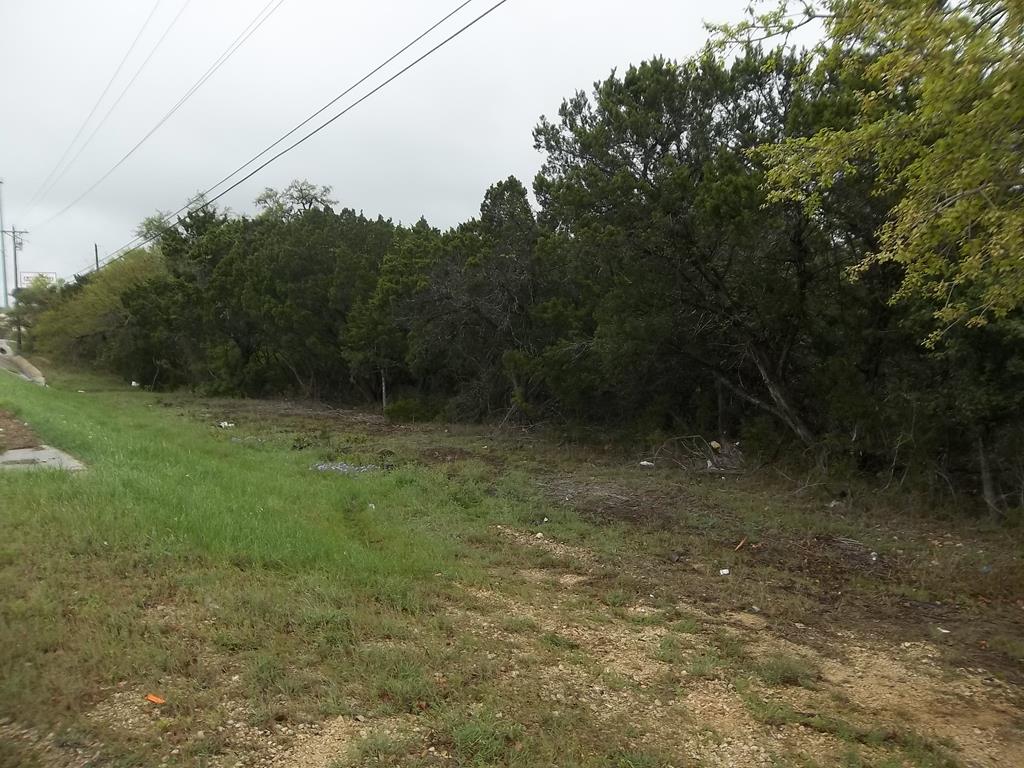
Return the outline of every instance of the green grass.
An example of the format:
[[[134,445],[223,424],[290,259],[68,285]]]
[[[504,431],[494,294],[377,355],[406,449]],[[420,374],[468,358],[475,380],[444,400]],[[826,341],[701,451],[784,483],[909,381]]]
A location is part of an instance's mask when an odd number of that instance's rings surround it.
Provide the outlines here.
[[[499,720],[490,714],[476,716],[463,720],[457,720],[452,723],[450,733],[453,751],[462,765],[483,766],[512,763],[523,748],[522,740],[524,730],[517,724]]]
[[[699,679],[712,679],[721,677],[723,668],[727,664],[713,652],[709,651],[699,653],[691,656],[687,662],[686,669],[687,675],[692,678]]]
[[[816,665],[801,657],[785,654],[777,653],[760,660],[754,666],[754,671],[766,684],[774,686],[794,686],[813,687],[815,683],[820,677],[820,672]]]
[[[347,476],[310,472],[317,458],[379,464],[384,451],[361,436],[289,429],[285,425],[241,422],[233,430],[214,427],[219,416],[194,406],[184,414],[163,396],[127,390],[101,379],[77,379],[46,390],[0,379],[0,404],[32,423],[38,433],[83,460],[89,469],[77,474],[50,472],[1,475],[3,540],[0,544],[0,717],[27,724],[39,733],[75,731],[82,745],[100,745],[107,761],[168,758],[164,744],[179,744],[179,759],[215,755],[225,742],[217,736],[224,697],[244,704],[241,718],[254,727],[318,721],[327,716],[421,716],[435,739],[447,739],[466,765],[547,763],[569,747],[580,766],[605,765],[626,746],[625,731],[611,736],[569,708],[557,718],[536,706],[529,691],[503,698],[506,719],[463,714],[462,703],[492,697],[500,663],[488,643],[445,618],[446,606],[465,601],[464,586],[491,584],[488,568],[533,564],[536,553],[512,551],[490,530],[493,523],[515,524],[520,500],[493,493],[493,469],[481,462],[435,468],[410,461],[408,453],[389,451],[390,470]],[[115,691],[127,691],[140,709],[148,691],[167,699],[154,732],[118,733],[88,715]],[[357,757],[368,764],[415,765],[418,759],[403,753],[406,737],[378,736],[361,744]],[[558,655],[579,649],[577,643],[522,616],[501,619],[506,631],[529,636]],[[523,721],[545,729],[544,738],[520,738]],[[8,762],[29,764],[36,752],[20,748]]]
[[[600,687],[639,713],[709,678],[765,686],[824,686],[814,665],[794,656],[755,657],[743,632],[714,631],[684,609],[699,594],[716,612],[760,606],[773,623],[814,615],[813,578],[773,560],[755,568],[751,547],[788,526],[810,525],[807,510],[769,516],[753,489],[732,489],[730,509],[709,511],[707,498],[728,496],[719,486],[686,485],[686,508],[670,526],[644,527],[625,521],[592,522],[544,493],[545,482],[564,474],[676,498],[678,488],[659,489],[656,479],[574,447],[516,435],[502,438],[463,426],[361,431],[357,419],[343,424],[261,410],[257,403],[133,391],[104,379],[56,375],[49,390],[0,376],[0,406],[29,421],[39,437],[74,454],[89,466],[83,473],[0,473],[0,715],[40,735],[54,732],[65,750],[102,750],[101,764],[199,764],[227,749],[222,728],[229,716],[259,729],[360,716],[371,731],[338,765],[427,766],[429,746],[468,766],[566,765],[576,768],[648,768],[672,763],[642,741],[642,721],[579,702]],[[889,732],[837,717],[806,717],[771,703],[749,704],[762,723],[793,722],[831,734],[859,749]],[[626,633],[653,633],[667,632],[651,654],[666,665],[643,685],[606,662]],[[512,545],[494,523],[529,532],[546,516],[545,539],[587,548],[586,559],[540,546]],[[903,732],[880,743],[927,766],[940,766],[941,749]],[[143,725],[127,730],[100,721],[92,714],[120,694]],[[0,739],[0,766],[46,764],[35,749]],[[904,598],[920,578],[885,585],[868,573],[852,589]],[[323,459],[381,466],[380,471],[349,475],[315,473],[309,465]],[[1010,659],[1021,655],[1010,632],[994,637],[991,646]],[[416,732],[369,728],[378,719],[419,724]],[[660,553],[685,548],[691,568],[667,563]],[[152,721],[142,695],[153,692],[167,700]],[[522,572],[549,568],[553,578],[534,584]],[[561,586],[560,573],[585,574],[578,586]],[[1009,554],[989,548],[985,562],[1008,563]],[[488,600],[488,593],[522,604],[522,612]],[[827,524],[866,538],[863,524]],[[735,569],[729,580],[714,576],[723,564]],[[224,417],[238,425],[230,430],[213,426]],[[747,550],[734,549],[742,534],[750,536]],[[457,456],[455,460],[424,461],[424,455]],[[774,579],[803,589],[773,588]],[[685,719],[658,727],[686,728]]]
[[[677,637],[671,635],[667,635],[660,640],[658,651],[655,653],[655,658],[663,662],[674,665],[682,662],[685,656],[684,647]]]
[[[697,634],[700,630],[700,623],[696,618],[685,616],[674,620],[670,626],[672,631],[682,634]]]
[[[505,631],[514,633],[529,634],[540,632],[540,626],[532,618],[521,616],[511,616],[501,619],[501,626]]]
[[[87,394],[26,386],[6,378],[0,381],[0,403],[28,420],[49,441],[80,457],[89,467],[84,473],[8,473],[0,477],[5,535],[0,546],[0,586],[2,590],[0,716],[56,725],[65,713],[83,713],[115,683],[168,693],[167,699],[181,705],[194,697],[191,688],[235,671],[265,717],[275,717],[281,699],[290,713],[338,712],[353,693],[371,695],[383,709],[412,710],[441,696],[425,666],[441,662],[401,648],[364,648],[367,642],[407,637],[419,619],[434,612],[457,580],[480,580],[479,566],[460,549],[460,540],[501,514],[500,502],[481,498],[475,515],[467,516],[442,475],[416,467],[350,477],[311,473],[310,458],[301,452],[254,449],[230,441],[231,433],[178,418],[155,407],[152,395],[89,390]],[[195,657],[196,642],[210,647],[215,658]]]
[[[580,646],[576,642],[555,632],[544,632],[540,638],[540,642],[544,645],[552,649],[560,651],[575,650]]]

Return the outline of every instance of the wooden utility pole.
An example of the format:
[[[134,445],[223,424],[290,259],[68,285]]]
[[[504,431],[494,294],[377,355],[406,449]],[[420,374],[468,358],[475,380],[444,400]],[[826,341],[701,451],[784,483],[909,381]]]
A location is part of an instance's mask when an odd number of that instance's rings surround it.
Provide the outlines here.
[[[4,309],[9,307],[9,289],[7,275],[6,248],[3,233],[4,228],[3,221],[2,191],[4,182],[0,180],[0,262],[2,262],[2,268],[0,268],[0,276],[2,276],[2,300]]]
[[[4,233],[11,235],[12,239],[13,269],[14,267],[14,290],[19,289],[18,249],[21,244],[21,236],[27,234],[28,230],[18,230],[13,224],[11,230],[3,230],[0,234],[0,240]],[[17,344],[19,353],[22,347],[22,327],[20,313],[16,313],[17,321]]]

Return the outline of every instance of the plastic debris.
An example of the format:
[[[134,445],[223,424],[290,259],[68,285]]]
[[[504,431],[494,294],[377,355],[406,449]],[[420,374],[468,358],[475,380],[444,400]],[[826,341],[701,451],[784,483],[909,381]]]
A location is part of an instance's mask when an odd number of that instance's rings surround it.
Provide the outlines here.
[[[235,423],[226,421],[220,421],[217,426],[223,429],[231,428],[235,427]]]
[[[869,556],[870,562],[874,563],[878,562],[879,558],[879,556],[877,552],[872,551]]]
[[[145,696],[145,699],[150,702],[157,705],[162,705],[166,703],[165,699],[155,694],[150,693]]]
[[[722,576],[726,576],[730,575],[730,569],[726,568],[723,568],[719,570],[719,575]]]
[[[937,627],[938,632],[942,633],[943,634],[950,634],[951,632],[952,631],[939,627]]]
[[[537,532],[534,538],[539,540],[544,538],[544,534],[541,532]]]
[[[645,467],[655,467],[654,462],[648,460],[644,460],[639,463],[639,465]]]
[[[720,450],[722,446],[721,445],[718,441],[714,440],[712,440],[709,444],[709,445],[712,449],[716,451]]]
[[[141,386],[139,382],[133,380],[132,382],[131,380],[130,386],[133,388],[138,388]]]

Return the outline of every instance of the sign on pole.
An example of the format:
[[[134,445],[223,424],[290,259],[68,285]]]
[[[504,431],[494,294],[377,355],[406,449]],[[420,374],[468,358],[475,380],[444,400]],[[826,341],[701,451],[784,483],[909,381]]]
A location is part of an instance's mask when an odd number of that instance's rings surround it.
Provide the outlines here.
[[[54,283],[57,279],[57,273],[53,272],[23,271],[19,273],[19,288],[27,288],[38,278],[42,278],[48,283]]]

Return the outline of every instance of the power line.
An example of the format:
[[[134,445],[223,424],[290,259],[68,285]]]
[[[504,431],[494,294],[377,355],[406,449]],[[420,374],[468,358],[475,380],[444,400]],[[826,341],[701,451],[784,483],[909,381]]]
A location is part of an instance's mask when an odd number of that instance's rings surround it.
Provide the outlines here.
[[[164,31],[147,56],[137,69],[129,81],[122,90],[115,101],[108,109],[101,120],[94,128],[86,140],[79,148],[61,173],[42,194],[44,198],[67,172],[97,134],[126,95],[170,33],[189,5],[192,0],[186,0]],[[40,225],[47,223],[53,219],[48,219]]]
[[[135,37],[89,112],[78,128],[72,139],[53,168],[32,194],[29,203],[29,212],[30,214],[42,191],[57,172],[95,114],[141,38],[143,33],[154,15],[162,0],[156,1]]]
[[[45,226],[61,216],[84,199],[131,157],[156,131],[166,123],[203,84],[208,81],[219,68],[231,58],[234,54],[270,17],[286,0],[269,0],[246,27],[214,62],[171,108],[142,138],[96,181],[79,195],[56,213],[39,224],[37,228]]]
[[[459,5],[393,54],[387,59],[309,116],[296,125],[272,143],[214,184],[209,187],[208,192],[224,183],[278,145],[301,128],[317,117],[380,71],[468,5],[475,0],[466,0]]]
[[[309,133],[277,153],[230,186],[198,206],[197,210],[212,204],[282,156],[303,143],[334,122],[462,34],[509,1],[500,0],[478,16],[359,98]],[[159,232],[147,237],[139,236],[112,252],[101,262],[101,266],[118,258],[131,249],[144,246],[159,237]],[[271,146],[276,146],[285,138],[339,99],[335,99],[298,125]],[[176,211],[161,217],[161,223],[166,223],[193,205],[191,202]],[[237,171],[199,194],[202,199]],[[468,3],[464,3],[430,28],[433,29]],[[254,160],[269,151],[270,147],[240,167],[245,168]],[[393,56],[388,61],[392,60],[404,50],[423,37],[422,35]],[[361,83],[384,65],[380,66],[359,81]],[[358,83],[345,90],[345,94],[355,88]]]

